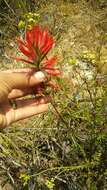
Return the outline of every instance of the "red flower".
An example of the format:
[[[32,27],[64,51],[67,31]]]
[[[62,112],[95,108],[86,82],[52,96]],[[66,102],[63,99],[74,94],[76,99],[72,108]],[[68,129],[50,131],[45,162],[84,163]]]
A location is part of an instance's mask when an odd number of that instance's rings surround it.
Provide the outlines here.
[[[44,58],[46,58],[47,53],[50,51],[55,43],[53,38],[50,36],[47,27],[43,32],[39,26],[34,26],[32,29],[27,31],[25,35],[25,41],[23,42],[20,38],[16,41],[18,41],[18,46],[21,52],[28,58],[27,60],[22,58],[14,58],[18,61],[20,61],[32,64],[36,66],[38,70],[44,70],[49,74],[55,76],[59,75],[60,73],[58,68],[54,68],[55,62],[56,62],[56,58],[55,56],[48,59],[43,62],[42,62]]]
[[[54,56],[44,62],[44,66],[43,69],[48,73],[54,76],[60,75],[60,72],[58,68],[54,68],[55,63],[57,58],[58,57]]]

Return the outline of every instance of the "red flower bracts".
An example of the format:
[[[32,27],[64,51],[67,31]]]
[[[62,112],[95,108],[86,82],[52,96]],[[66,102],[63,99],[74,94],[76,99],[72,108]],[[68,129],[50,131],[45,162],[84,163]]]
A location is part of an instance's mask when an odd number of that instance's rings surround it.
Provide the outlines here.
[[[22,61],[23,62],[32,64],[36,66],[37,70],[41,70],[45,71],[49,74],[53,76],[57,76],[60,75],[60,72],[58,68],[54,68],[54,66],[56,62],[56,56],[54,56],[49,59],[46,57],[47,53],[51,50],[55,43],[54,38],[50,36],[47,27],[43,32],[40,27],[40,26],[36,25],[38,26],[34,26],[31,30],[26,31],[25,37],[25,41],[19,38],[17,41],[18,41],[18,46],[20,50],[27,58],[27,59],[16,57],[18,58],[14,58],[18,61]]]

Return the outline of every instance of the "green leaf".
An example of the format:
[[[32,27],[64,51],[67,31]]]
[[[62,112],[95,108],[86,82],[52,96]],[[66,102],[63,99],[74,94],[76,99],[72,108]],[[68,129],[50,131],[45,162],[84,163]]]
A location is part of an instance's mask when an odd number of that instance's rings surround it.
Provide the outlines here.
[[[18,24],[18,28],[20,29],[24,29],[25,25],[25,21],[21,20],[20,20]]]

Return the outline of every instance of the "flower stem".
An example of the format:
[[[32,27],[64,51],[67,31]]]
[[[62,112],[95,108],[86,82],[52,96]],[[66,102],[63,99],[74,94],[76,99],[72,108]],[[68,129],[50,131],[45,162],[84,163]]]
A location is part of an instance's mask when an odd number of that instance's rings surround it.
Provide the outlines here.
[[[62,116],[57,109],[54,102],[51,100],[51,104],[59,117],[63,123],[67,126],[68,126],[68,123],[64,120]]]

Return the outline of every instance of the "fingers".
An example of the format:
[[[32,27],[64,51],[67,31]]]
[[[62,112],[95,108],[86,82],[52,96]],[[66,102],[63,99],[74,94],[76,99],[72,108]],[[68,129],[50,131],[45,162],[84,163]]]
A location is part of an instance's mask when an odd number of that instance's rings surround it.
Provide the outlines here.
[[[23,119],[30,117],[34,115],[36,115],[40,113],[48,111],[48,107],[50,99],[50,97],[41,97],[43,98],[24,100],[18,100],[16,101],[17,107],[17,109],[15,110],[12,109],[7,115],[6,113],[7,125],[8,125],[13,122]],[[10,118],[11,115],[11,120]]]
[[[8,99],[14,99],[29,95],[31,95],[42,94],[45,88],[44,83],[40,83],[42,84],[36,85],[36,88],[35,86],[33,87],[22,89],[13,89],[8,95]]]
[[[15,111],[15,117],[14,122],[20,120],[25,119],[38,114],[48,111],[48,104],[39,104],[37,105],[33,106],[35,105],[33,105],[29,107],[29,106],[23,108],[19,108],[19,109]]]
[[[35,106],[36,105],[50,103],[48,102],[52,99],[48,96],[44,96],[46,97],[31,98],[27,99],[21,99],[15,100],[16,106],[17,104],[17,109],[20,109],[18,108],[29,106],[30,107],[31,106]]]
[[[8,99],[13,99],[18,98],[31,94],[33,94],[34,91],[30,88],[26,89],[26,88],[22,90],[20,89],[13,89],[10,93],[9,92]],[[36,94],[36,89],[35,92]]]

